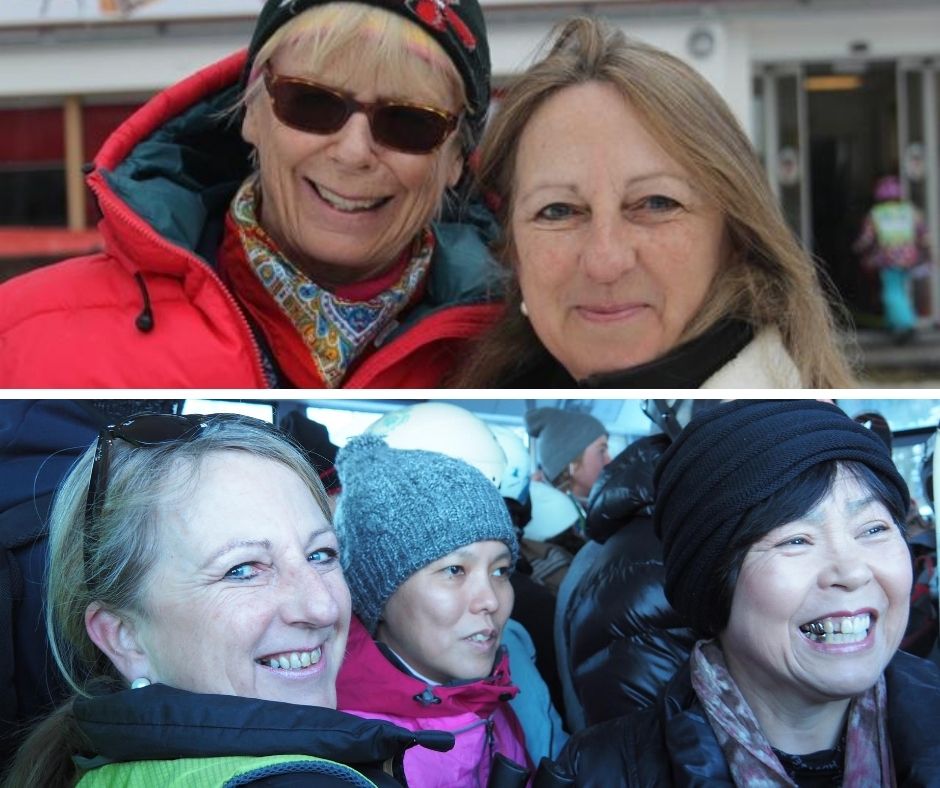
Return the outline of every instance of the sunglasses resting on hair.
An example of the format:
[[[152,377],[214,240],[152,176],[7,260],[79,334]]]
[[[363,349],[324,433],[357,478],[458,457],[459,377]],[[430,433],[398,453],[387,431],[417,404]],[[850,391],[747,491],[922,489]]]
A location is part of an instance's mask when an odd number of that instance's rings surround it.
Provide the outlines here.
[[[331,134],[340,130],[354,112],[363,112],[368,117],[372,138],[381,145],[397,151],[414,154],[429,154],[439,147],[458,124],[460,117],[433,107],[397,101],[383,100],[372,102],[359,102],[350,94],[309,80],[275,74],[269,63],[264,66],[265,86],[272,100],[274,114],[281,123],[296,130],[319,134]]]
[[[92,586],[96,583],[90,572],[92,545],[97,542],[96,525],[102,511],[109,483],[112,444],[118,438],[136,447],[152,447],[175,442],[187,442],[196,439],[211,422],[232,418],[229,414],[197,415],[143,414],[131,418],[123,423],[102,428],[99,433],[84,508],[83,555],[86,583]]]

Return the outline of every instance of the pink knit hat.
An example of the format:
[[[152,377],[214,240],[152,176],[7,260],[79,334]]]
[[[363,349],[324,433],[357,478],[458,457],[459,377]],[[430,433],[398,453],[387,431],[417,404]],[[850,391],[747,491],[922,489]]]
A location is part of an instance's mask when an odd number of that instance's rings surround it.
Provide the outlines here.
[[[899,200],[902,196],[902,192],[900,179],[896,176],[882,176],[877,182],[875,188],[875,199],[880,202],[882,201]]]

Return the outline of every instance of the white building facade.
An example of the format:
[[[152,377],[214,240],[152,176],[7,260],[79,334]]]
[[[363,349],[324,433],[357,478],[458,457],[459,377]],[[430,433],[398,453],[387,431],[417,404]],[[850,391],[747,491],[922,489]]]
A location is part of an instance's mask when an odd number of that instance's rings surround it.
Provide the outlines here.
[[[576,3],[565,0],[483,0],[489,31],[495,82],[499,85],[523,68],[554,24],[574,14],[602,15],[627,33],[681,56],[708,78],[728,101],[764,158],[770,178],[791,223],[807,246],[819,255],[852,307],[864,312],[869,294],[853,292],[859,272],[849,250],[852,238],[870,202],[871,183],[881,174],[899,173],[907,194],[926,212],[936,257],[940,226],[940,0],[718,0],[706,2],[628,0]],[[98,106],[137,105],[155,92],[246,44],[262,0],[5,0],[0,15],[0,114],[62,109],[62,171],[66,183],[66,224],[79,229],[87,220],[78,170],[89,157],[81,119]],[[926,320],[940,316],[940,276],[935,268],[919,287],[920,309]],[[16,166],[15,153],[0,147],[0,168]]]

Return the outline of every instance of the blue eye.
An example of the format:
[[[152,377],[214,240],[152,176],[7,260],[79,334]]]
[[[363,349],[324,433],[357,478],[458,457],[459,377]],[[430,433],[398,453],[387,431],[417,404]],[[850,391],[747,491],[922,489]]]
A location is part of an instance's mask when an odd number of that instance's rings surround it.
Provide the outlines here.
[[[647,197],[643,201],[643,207],[653,211],[662,212],[672,210],[676,208],[681,207],[679,203],[671,198],[661,195],[652,195]]]
[[[450,576],[458,576],[464,574],[464,567],[457,565],[452,565],[444,568],[442,571],[446,574]]]
[[[322,564],[330,564],[336,561],[338,557],[338,550],[331,548],[320,548],[308,554],[308,560],[315,563]]]
[[[803,546],[808,544],[808,540],[802,536],[797,536],[785,540],[775,545],[777,547],[784,547]]]
[[[574,209],[569,205],[561,203],[552,203],[539,210],[536,216],[540,219],[544,219],[550,221],[554,221],[568,218],[574,214]]]
[[[258,573],[254,570],[253,564],[249,563],[243,563],[229,569],[225,574],[225,578],[239,580],[249,580],[257,576]]]

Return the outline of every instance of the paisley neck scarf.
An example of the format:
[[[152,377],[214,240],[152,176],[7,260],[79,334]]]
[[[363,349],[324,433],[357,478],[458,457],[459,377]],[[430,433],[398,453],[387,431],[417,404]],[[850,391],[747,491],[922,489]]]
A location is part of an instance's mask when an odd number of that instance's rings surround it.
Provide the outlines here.
[[[691,654],[691,676],[692,684],[725,756],[735,785],[753,788],[772,788],[797,785],[784,768],[761,729],[759,724],[728,670],[721,649],[715,641],[698,641]],[[886,686],[882,675],[873,687],[853,699],[850,705],[845,734],[845,753],[842,784],[845,788],[864,788],[875,785],[890,788],[896,785],[886,725]]]
[[[259,224],[257,217],[260,193],[257,177],[252,175],[242,185],[230,206],[249,264],[268,293],[294,326],[308,348],[313,363],[328,387],[339,387],[351,366],[369,346],[413,300],[425,280],[434,249],[434,236],[427,227],[419,233],[407,254],[410,258],[397,281],[376,296],[364,301],[346,299],[319,286],[291,263]]]

